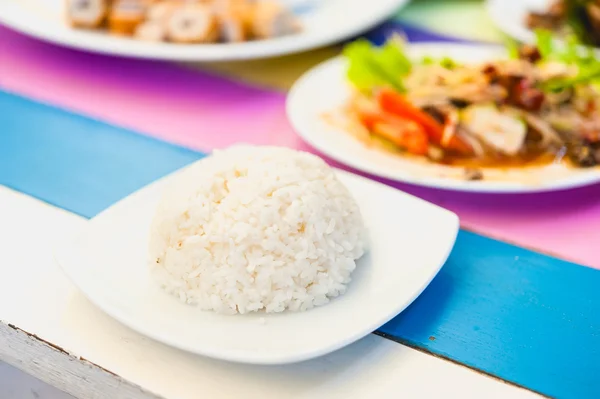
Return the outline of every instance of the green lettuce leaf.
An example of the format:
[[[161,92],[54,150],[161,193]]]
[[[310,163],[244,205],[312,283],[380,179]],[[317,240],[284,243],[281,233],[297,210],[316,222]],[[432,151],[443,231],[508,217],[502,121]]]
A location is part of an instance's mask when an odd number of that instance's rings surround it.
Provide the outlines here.
[[[347,58],[349,65],[347,72],[347,77],[352,84],[361,90],[368,90],[378,87],[386,86],[391,87],[400,92],[406,92],[402,82],[402,78],[410,73],[413,65],[405,53],[404,44],[400,39],[390,39],[383,45],[378,47],[363,38],[345,46],[342,54]]]
[[[553,35],[550,31],[542,29],[535,30],[537,48],[542,58],[547,60],[551,58],[555,49]]]
[[[580,40],[574,35],[568,37],[561,41],[556,41],[551,32],[544,30],[536,30],[537,47],[542,57],[542,62],[559,62],[576,66],[578,71],[577,75],[573,77],[563,78],[555,78],[545,82],[542,86],[543,89],[551,91],[558,91],[566,89],[578,84],[592,84],[596,85],[600,84],[600,63],[596,58],[593,48],[582,44]]]
[[[512,39],[507,39],[505,43],[505,45],[508,55],[510,59],[518,59],[519,57],[519,45],[517,41]]]

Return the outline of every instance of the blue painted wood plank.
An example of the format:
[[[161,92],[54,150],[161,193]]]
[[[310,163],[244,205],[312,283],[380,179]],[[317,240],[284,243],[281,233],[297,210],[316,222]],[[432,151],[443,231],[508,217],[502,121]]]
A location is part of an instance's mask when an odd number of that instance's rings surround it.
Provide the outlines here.
[[[600,297],[598,293],[600,271],[566,262],[461,230],[454,250],[445,266],[420,297],[403,313],[381,328],[381,332],[408,344],[437,354],[550,396],[560,398],[600,398]]]
[[[157,140],[81,116],[76,115],[0,91],[0,184],[10,187],[81,215],[91,217],[128,194],[164,175],[200,158],[202,154],[180,147],[169,145]]]
[[[600,287],[600,271],[589,269],[467,232],[461,231],[454,251],[439,275],[410,308],[379,330],[394,339],[448,358],[552,397],[576,399],[600,397],[600,299],[595,287]],[[202,156],[195,152],[8,94],[0,92],[0,184],[4,184],[71,211],[90,217],[138,188]]]

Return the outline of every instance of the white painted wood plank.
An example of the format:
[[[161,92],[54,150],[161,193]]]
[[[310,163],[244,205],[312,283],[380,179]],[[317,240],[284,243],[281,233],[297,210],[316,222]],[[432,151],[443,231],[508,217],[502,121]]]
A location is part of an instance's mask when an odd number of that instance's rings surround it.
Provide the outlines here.
[[[128,329],[104,314],[87,301],[63,275],[51,258],[52,245],[58,239],[74,232],[85,223],[84,219],[0,186],[0,242],[4,243],[0,266],[0,358],[76,396],[83,398],[175,398],[179,399],[212,398],[347,398],[394,397],[415,398],[429,397],[496,398],[540,398],[535,394],[501,382],[468,369],[372,335],[355,344],[323,358],[286,367],[261,367],[232,364],[191,355],[155,342]]]

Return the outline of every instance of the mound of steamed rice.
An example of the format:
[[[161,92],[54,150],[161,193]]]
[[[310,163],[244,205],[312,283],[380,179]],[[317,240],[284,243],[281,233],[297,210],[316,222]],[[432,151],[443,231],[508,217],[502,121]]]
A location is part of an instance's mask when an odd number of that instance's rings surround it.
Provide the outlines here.
[[[332,169],[317,156],[288,149],[272,147],[235,147],[212,155],[191,166],[165,193],[157,209],[151,230],[150,245],[150,267],[155,278],[164,289],[186,303],[196,305],[202,309],[231,314],[259,311],[280,312],[286,310],[303,311],[323,304],[344,293],[358,259],[363,255],[366,247],[364,226],[358,206],[346,187],[337,179]]]

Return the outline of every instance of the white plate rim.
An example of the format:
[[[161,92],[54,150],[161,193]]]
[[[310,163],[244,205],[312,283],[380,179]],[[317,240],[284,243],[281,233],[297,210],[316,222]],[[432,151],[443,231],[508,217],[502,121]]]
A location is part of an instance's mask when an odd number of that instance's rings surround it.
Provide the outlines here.
[[[187,352],[215,359],[238,363],[260,365],[283,365],[301,362],[325,355],[340,349],[355,342],[371,333],[398,315],[414,302],[430,284],[445,264],[454,248],[460,228],[459,218],[455,213],[439,206],[398,190],[403,196],[410,197],[412,201],[418,201],[427,205],[446,215],[448,222],[452,224],[452,232],[443,248],[443,254],[438,265],[430,268],[429,272],[419,287],[414,287],[413,294],[410,298],[398,304],[394,309],[389,311],[388,316],[368,325],[348,336],[343,340],[332,346],[317,348],[311,351],[304,352],[296,356],[283,358],[275,357],[265,358],[235,353],[226,353],[209,349],[200,350],[195,347],[187,345],[131,322],[125,312],[96,299],[96,296],[84,287],[78,275],[65,259],[68,257],[69,248],[75,236],[70,236],[66,238],[53,248],[53,256],[56,263],[69,279],[88,300],[103,312],[127,327],[156,341]],[[179,172],[177,171],[160,179],[137,191],[103,211],[87,223],[85,227],[79,230],[75,235],[78,236],[92,225],[95,220],[108,213],[112,212],[126,201],[136,196],[144,196],[146,192],[154,189]],[[336,169],[336,173],[347,175],[367,183],[382,186],[393,191],[394,189],[362,176]]]
[[[20,16],[23,10],[11,9],[11,4],[18,0],[4,0],[0,5],[0,23],[16,31],[43,41],[70,48],[108,55],[114,55],[133,58],[178,61],[205,61],[209,62],[245,60],[266,58],[286,55],[323,47],[338,42],[366,31],[387,19],[406,5],[411,0],[385,0],[378,9],[368,8],[374,12],[368,13],[360,25],[350,26],[344,29],[329,29],[326,34],[312,35],[300,34],[262,41],[232,44],[189,45],[163,44],[156,45],[139,41],[110,38],[106,40],[103,35],[93,36],[87,40],[78,31],[70,30],[66,33],[45,28],[39,24],[35,24]]]
[[[305,122],[298,111],[302,106],[301,93],[313,77],[332,69],[338,70],[343,74],[344,64],[343,56],[337,56],[321,63],[305,73],[296,81],[288,93],[286,101],[286,112],[289,120],[294,130],[303,140],[323,154],[356,170],[364,172],[374,176],[412,185],[451,191],[479,193],[506,194],[540,193],[573,189],[599,183],[600,179],[600,168],[594,168],[586,170],[580,170],[570,178],[564,178],[549,184],[530,184],[515,182],[485,180],[479,181],[469,181],[457,179],[440,177],[416,177],[402,171],[385,169],[360,157],[355,157],[331,147],[326,141],[319,138],[319,133],[307,128]],[[456,52],[468,52],[473,50],[501,54],[502,46],[485,44],[480,45],[436,42],[419,44],[409,44],[409,50],[421,54],[425,54],[442,50],[449,53]]]
[[[531,43],[535,42],[535,33],[526,26],[522,18],[515,18],[513,23],[502,17],[502,13],[498,10],[504,7],[509,1],[513,7],[517,7],[521,10],[529,10],[531,5],[529,0],[510,1],[494,0],[485,0],[484,6],[489,16],[497,27],[503,32],[514,39],[527,43]]]

